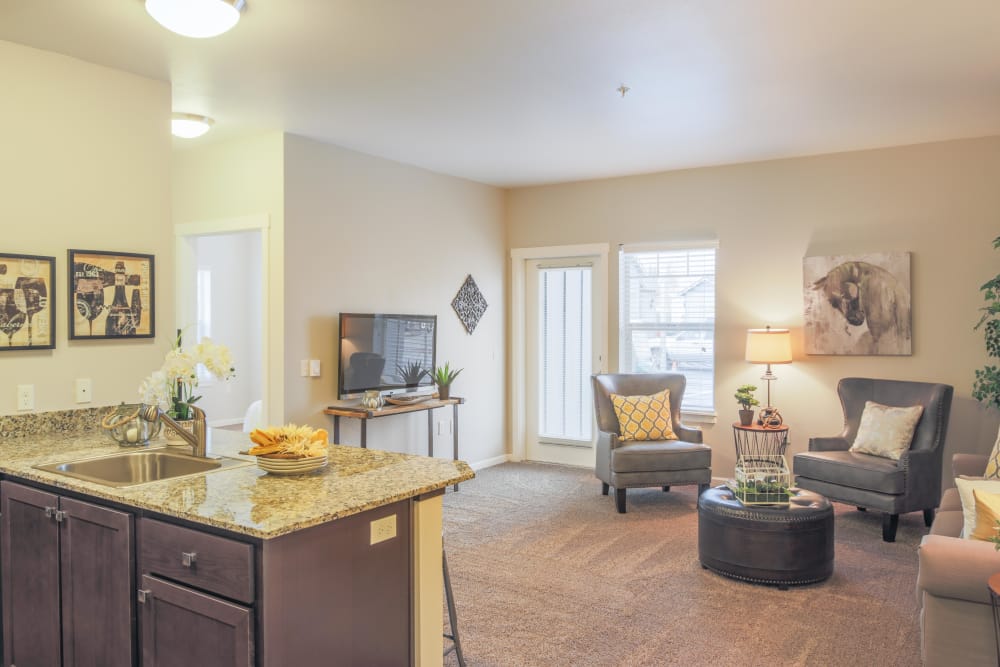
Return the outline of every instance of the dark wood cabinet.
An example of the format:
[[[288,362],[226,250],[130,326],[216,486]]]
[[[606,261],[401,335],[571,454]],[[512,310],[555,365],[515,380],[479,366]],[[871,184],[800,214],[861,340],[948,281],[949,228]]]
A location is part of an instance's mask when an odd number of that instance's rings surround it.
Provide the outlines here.
[[[129,667],[135,659],[133,591],[134,561],[132,542],[132,514],[68,498],[4,480],[0,487],[2,546],[4,664],[53,666],[100,665],[108,667]]]
[[[138,594],[142,633],[142,667],[189,667],[193,665],[210,665],[214,667],[253,667],[252,613],[250,609],[195,590],[144,574]]]

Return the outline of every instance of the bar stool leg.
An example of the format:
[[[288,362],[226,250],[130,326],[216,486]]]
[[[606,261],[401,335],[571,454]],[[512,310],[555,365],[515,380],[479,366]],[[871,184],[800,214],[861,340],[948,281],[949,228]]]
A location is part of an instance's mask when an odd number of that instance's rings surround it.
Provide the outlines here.
[[[460,667],[467,667],[462,650],[457,626],[456,611],[445,552],[443,550],[442,555],[444,582],[450,629],[451,634],[444,634],[445,638],[452,640],[452,645],[444,651],[444,655],[447,655],[454,650]]]

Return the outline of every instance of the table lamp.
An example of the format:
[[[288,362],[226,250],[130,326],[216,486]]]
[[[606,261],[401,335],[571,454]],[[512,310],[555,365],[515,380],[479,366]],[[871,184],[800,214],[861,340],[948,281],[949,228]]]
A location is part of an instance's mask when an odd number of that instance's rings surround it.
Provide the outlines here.
[[[765,426],[780,425],[780,418],[777,411],[771,404],[770,385],[771,381],[777,379],[771,368],[771,364],[783,364],[792,362],[790,333],[788,329],[773,329],[769,326],[764,329],[749,329],[747,333],[745,360],[751,363],[767,364],[767,369],[761,379],[767,381],[767,406],[760,411],[758,424]]]

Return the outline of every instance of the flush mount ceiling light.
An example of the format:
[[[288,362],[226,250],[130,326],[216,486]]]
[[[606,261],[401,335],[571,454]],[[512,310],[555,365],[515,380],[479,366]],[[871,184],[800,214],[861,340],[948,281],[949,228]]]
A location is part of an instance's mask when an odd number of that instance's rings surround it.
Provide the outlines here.
[[[245,0],[145,0],[146,11],[162,26],[180,35],[196,38],[214,37],[227,31],[236,25],[246,5]]]
[[[196,138],[208,132],[215,120],[201,115],[175,112],[171,117],[171,132],[174,136],[182,138]]]

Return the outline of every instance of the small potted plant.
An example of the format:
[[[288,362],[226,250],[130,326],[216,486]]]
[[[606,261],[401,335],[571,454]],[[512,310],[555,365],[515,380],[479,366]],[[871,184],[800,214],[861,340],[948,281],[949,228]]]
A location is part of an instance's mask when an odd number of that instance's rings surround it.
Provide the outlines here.
[[[743,407],[739,410],[740,422],[742,426],[748,426],[752,424],[754,415],[753,406],[759,405],[759,401],[753,396],[753,392],[757,390],[756,385],[745,384],[738,387],[734,396],[739,404]]]
[[[439,399],[446,400],[450,397],[450,385],[460,373],[463,369],[451,370],[448,362],[442,367],[437,367],[433,374],[433,379],[437,386]]]

